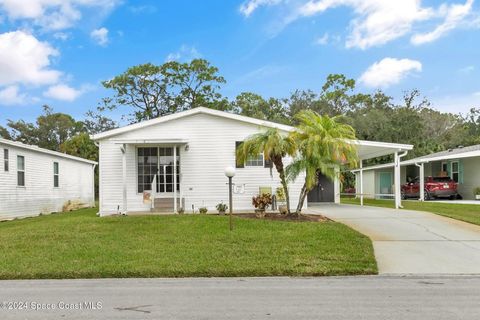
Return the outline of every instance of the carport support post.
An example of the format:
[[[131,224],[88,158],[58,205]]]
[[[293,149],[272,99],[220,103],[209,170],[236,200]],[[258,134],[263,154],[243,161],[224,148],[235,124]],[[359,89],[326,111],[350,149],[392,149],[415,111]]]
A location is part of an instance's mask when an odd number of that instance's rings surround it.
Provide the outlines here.
[[[420,201],[424,201],[425,200],[425,196],[424,183],[425,182],[424,177],[424,163],[419,163],[421,164],[415,163],[416,166],[419,167],[419,185],[420,183],[419,190],[420,197],[419,199]]]
[[[395,209],[399,209],[401,206],[401,198],[400,173],[400,158],[398,152],[394,152],[394,182],[395,194],[394,192],[395,198]]]
[[[173,183],[174,203],[173,208],[174,206],[174,213],[176,214],[178,213],[177,202],[177,145],[174,145],[173,150],[173,159],[174,157],[173,164]]]
[[[126,153],[127,149],[126,144],[123,144],[121,148],[122,154],[122,170],[123,190],[123,214],[126,214],[127,212],[127,172],[126,157]]]
[[[360,196],[360,205],[363,206],[364,204],[363,186],[363,160],[360,160],[359,165],[360,169],[359,174],[360,182],[359,180]]]

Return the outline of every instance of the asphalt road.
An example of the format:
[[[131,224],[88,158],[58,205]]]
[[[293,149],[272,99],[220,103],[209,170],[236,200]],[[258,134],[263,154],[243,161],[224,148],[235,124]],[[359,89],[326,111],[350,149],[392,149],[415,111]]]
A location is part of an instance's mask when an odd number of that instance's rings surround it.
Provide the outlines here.
[[[480,319],[480,276],[370,276],[363,277],[283,278],[251,278],[149,279],[58,280],[10,281],[0,281],[0,293],[1,301],[0,319],[201,319],[366,319],[370,320],[409,319],[435,320],[448,319]],[[7,307],[18,308],[11,311]]]

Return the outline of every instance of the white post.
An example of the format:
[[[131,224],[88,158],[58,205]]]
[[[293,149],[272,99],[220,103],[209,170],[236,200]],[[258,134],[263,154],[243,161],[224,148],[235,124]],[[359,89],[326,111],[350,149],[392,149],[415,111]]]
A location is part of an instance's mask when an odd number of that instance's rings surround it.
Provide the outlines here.
[[[178,213],[177,204],[177,147],[175,144],[173,152],[174,161],[173,170],[173,184],[174,202],[174,212],[175,214]]]
[[[337,165],[335,168],[334,191],[334,202],[335,204],[339,204],[341,201],[340,195],[341,191],[340,182],[340,169]]]
[[[421,165],[416,164],[419,168],[419,175],[420,191],[419,189],[420,197],[419,201],[425,201],[425,197],[424,182],[425,182],[424,177],[424,163],[419,164]]]
[[[397,151],[394,154],[394,185],[395,191],[394,189],[395,201],[395,209],[399,209],[401,206],[401,192],[400,175],[401,177],[400,168],[400,158]]]
[[[126,214],[127,212],[127,174],[126,157],[126,153],[127,149],[126,148],[126,144],[123,144],[122,149],[121,147],[122,155],[122,169],[123,189],[123,213]]]
[[[95,172],[96,164],[94,164],[92,168],[92,207],[95,207],[95,176]]]
[[[363,206],[364,204],[363,186],[363,160],[360,160],[360,169],[359,173],[360,181],[360,191],[360,205]]]

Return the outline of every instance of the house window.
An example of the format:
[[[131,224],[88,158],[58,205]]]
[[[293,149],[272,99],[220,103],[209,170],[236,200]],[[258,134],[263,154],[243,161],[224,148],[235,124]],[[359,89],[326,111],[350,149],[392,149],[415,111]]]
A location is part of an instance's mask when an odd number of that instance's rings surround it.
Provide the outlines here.
[[[138,193],[141,193],[146,190],[151,190],[151,184],[155,175],[158,170],[158,148],[154,147],[154,148],[137,148],[138,182]]]
[[[24,156],[17,156],[17,186],[24,187],[25,185],[25,160]]]
[[[451,177],[455,182],[459,182],[459,163],[457,162],[453,162],[451,163],[452,167]]]
[[[54,162],[53,165],[53,170],[54,176],[53,174],[54,182],[54,187],[57,188],[59,187],[59,164],[58,162]]]
[[[169,193],[174,191],[174,147],[137,148],[137,163],[138,181],[137,185],[138,193],[142,193],[143,191],[152,189],[151,185],[156,174],[157,176],[157,181],[156,192],[163,193]],[[177,146],[176,154],[177,180],[176,191],[180,191],[180,150]]]
[[[251,157],[248,157],[245,164],[248,167],[256,167],[258,166],[263,167],[264,165],[264,159],[263,154],[259,154],[259,155]]]
[[[7,172],[9,171],[9,151],[8,149],[4,149],[4,171]]]

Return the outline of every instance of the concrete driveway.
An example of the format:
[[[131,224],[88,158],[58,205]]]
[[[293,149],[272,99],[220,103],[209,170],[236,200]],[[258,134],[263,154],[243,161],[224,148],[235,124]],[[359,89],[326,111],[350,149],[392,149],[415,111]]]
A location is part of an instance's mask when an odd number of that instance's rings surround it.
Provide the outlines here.
[[[398,210],[367,206],[326,204],[308,208],[309,213],[325,215],[333,220],[343,223],[360,232],[370,237],[372,240],[380,273],[385,274],[480,274],[480,226],[467,223],[424,212],[405,210]]]

